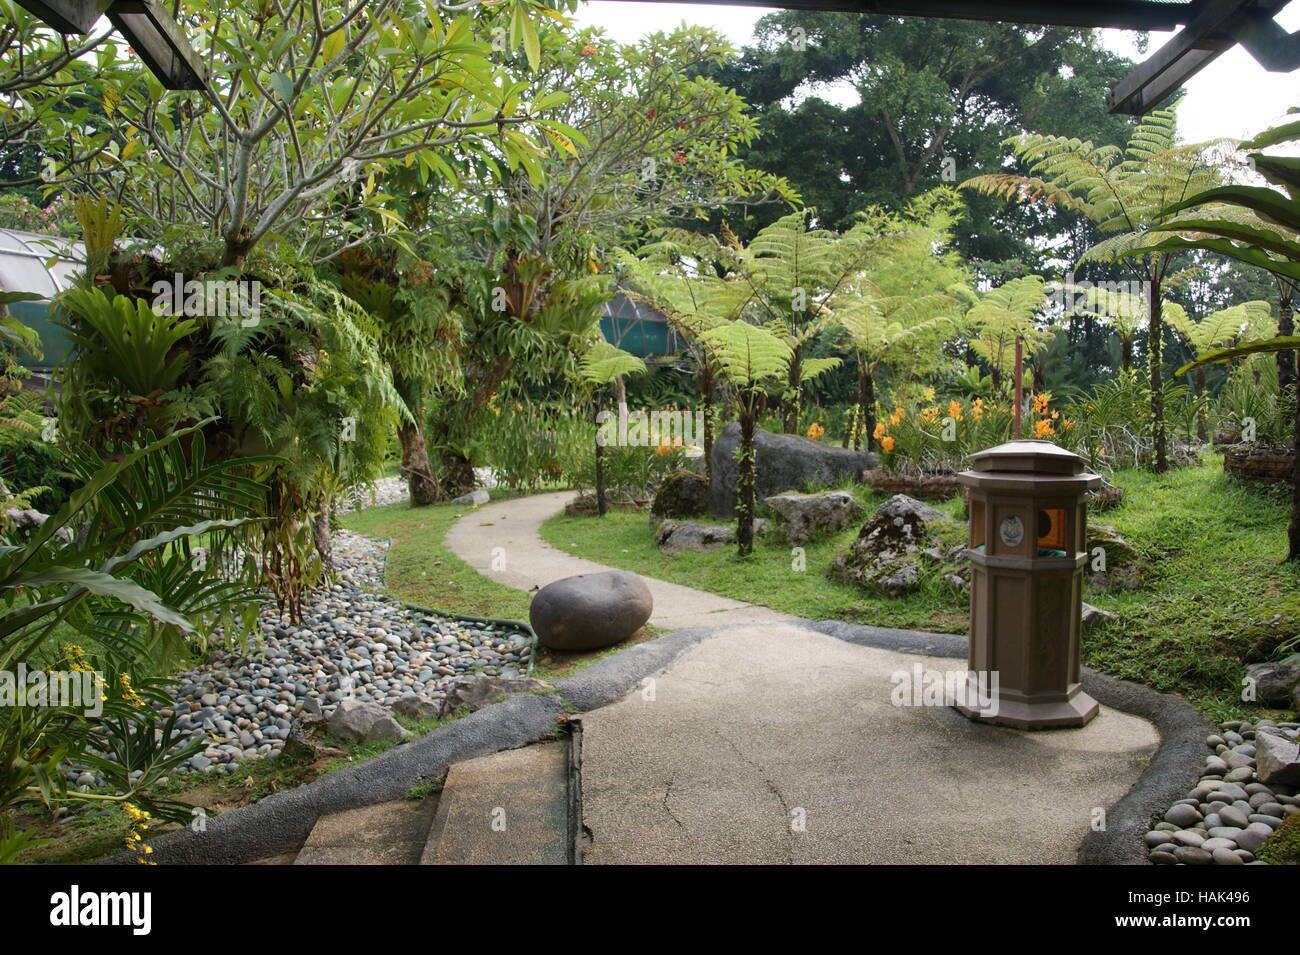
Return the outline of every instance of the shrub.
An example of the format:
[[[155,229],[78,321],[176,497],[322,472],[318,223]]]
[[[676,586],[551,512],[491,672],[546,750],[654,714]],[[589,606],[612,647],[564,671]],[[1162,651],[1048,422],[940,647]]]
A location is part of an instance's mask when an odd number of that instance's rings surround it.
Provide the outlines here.
[[[1256,854],[1259,859],[1273,865],[1300,865],[1300,815],[1293,815],[1285,819],[1282,823]]]

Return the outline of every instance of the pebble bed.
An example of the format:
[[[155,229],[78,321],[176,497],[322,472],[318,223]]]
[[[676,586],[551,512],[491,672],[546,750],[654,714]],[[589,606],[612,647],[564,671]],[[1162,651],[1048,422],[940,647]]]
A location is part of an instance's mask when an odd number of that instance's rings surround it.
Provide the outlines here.
[[[530,635],[507,627],[422,614],[381,593],[387,543],[340,529],[332,538],[337,582],[305,598],[301,623],[295,627],[270,601],[260,612],[262,642],[246,652],[237,648],[215,650],[207,662],[177,676],[175,694],[178,730],[205,737],[208,745],[180,771],[232,773],[240,760],[271,755],[283,748],[293,721],[308,700],[314,700],[327,712],[344,697],[389,706],[409,693],[440,703],[457,679],[472,675],[525,676],[531,657]],[[77,787],[101,785],[97,775],[75,766],[66,775]]]
[[[1149,860],[1155,864],[1226,865],[1267,864],[1253,855],[1286,817],[1300,813],[1300,798],[1295,787],[1278,784],[1266,785],[1257,778],[1254,741],[1257,727],[1273,726],[1294,742],[1300,723],[1276,722],[1264,719],[1254,723],[1233,720],[1220,724],[1220,732],[1206,737],[1209,749],[1201,779],[1185,798],[1175,803],[1145,836]]]

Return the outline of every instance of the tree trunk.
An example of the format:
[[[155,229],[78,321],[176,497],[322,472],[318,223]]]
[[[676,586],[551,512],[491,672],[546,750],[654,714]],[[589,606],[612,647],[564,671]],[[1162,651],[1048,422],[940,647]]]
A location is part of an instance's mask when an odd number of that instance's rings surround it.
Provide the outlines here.
[[[472,462],[462,454],[448,448],[441,451],[440,458],[442,467],[441,482],[441,491],[446,498],[453,498],[472,492],[476,485]]]
[[[607,507],[604,474],[604,449],[603,444],[599,439],[600,422],[597,420],[597,435],[594,452],[595,468],[595,487],[598,515],[602,517],[606,515]],[[598,419],[602,410],[599,395],[596,401],[596,415]]]
[[[1131,337],[1121,338],[1121,365],[1122,371],[1127,372],[1132,371],[1133,357],[1133,340]]]
[[[411,505],[417,507],[430,505],[439,499],[441,489],[434,473],[421,423],[417,420],[414,424],[404,422],[399,425],[398,434],[401,447],[401,472],[406,477]]]
[[[1293,428],[1293,445],[1296,451],[1293,479],[1291,514],[1288,532],[1288,561],[1300,561],[1300,400],[1297,400]]]
[[[741,431],[741,453],[738,470],[738,500],[736,509],[738,520],[737,532],[738,552],[741,557],[749,556],[753,550],[753,526],[755,502],[755,462],[754,439],[756,412],[752,396],[748,396],[748,402],[742,402],[740,415]]]
[[[706,478],[711,484],[712,478],[712,470],[711,453],[714,441],[713,427],[714,409],[714,385],[711,372],[706,363],[701,365],[700,381],[703,409],[703,450],[705,473]]]
[[[875,439],[874,434],[876,423],[874,408],[875,401],[873,377],[864,365],[860,370],[859,390],[860,402],[860,414],[863,425],[863,432],[865,436],[865,450],[869,452],[875,449]]]
[[[1168,452],[1165,425],[1163,385],[1162,378],[1162,351],[1163,335],[1161,279],[1157,270],[1150,283],[1148,335],[1149,364],[1154,452],[1153,470],[1157,473],[1164,473],[1168,468]]]
[[[788,368],[787,392],[783,422],[783,432],[787,434],[798,434],[801,415],[801,391],[802,363],[797,348]]]
[[[326,573],[333,574],[335,567],[332,550],[332,531],[330,525],[330,506],[328,500],[322,497],[312,519],[313,542]]]
[[[1295,385],[1297,378],[1297,353],[1293,350],[1284,350],[1276,353],[1278,369],[1279,396],[1283,395],[1289,387]],[[1278,336],[1292,336],[1295,332],[1293,313],[1293,300],[1291,294],[1283,294],[1279,299]]]
[[[1206,374],[1204,366],[1196,369],[1194,378],[1195,394],[1198,402],[1196,427],[1198,440],[1206,443],[1208,436],[1205,408],[1201,400],[1204,394],[1206,382]]]

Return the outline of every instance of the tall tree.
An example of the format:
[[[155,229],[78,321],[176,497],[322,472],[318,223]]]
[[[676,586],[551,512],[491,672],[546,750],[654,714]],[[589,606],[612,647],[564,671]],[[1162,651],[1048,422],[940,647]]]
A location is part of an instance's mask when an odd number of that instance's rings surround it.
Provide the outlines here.
[[[1002,173],[977,176],[962,186],[1019,202],[1055,204],[1079,212],[1095,224],[1106,238],[1089,248],[1082,261],[1116,262],[1122,258],[1128,270],[1141,284],[1148,304],[1147,341],[1155,452],[1153,466],[1158,473],[1169,467],[1162,380],[1164,283],[1170,275],[1171,255],[1162,251],[1130,255],[1145,239],[1144,232],[1167,206],[1219,183],[1219,171],[1206,157],[1206,147],[1178,144],[1176,107],[1155,111],[1143,118],[1124,149],[1060,136],[1022,135],[1008,142],[1029,170],[1028,174]]]

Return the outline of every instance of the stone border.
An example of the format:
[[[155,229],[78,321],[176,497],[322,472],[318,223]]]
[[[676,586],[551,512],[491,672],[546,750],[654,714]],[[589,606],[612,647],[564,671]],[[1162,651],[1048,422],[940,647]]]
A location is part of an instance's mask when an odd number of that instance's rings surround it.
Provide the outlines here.
[[[154,861],[161,864],[243,864],[300,848],[320,816],[400,798],[406,791],[439,775],[455,762],[528,745],[554,735],[567,711],[587,712],[619,701],[648,677],[667,668],[694,646],[733,625],[682,629],[615,653],[554,684],[557,694],[524,694],[511,696],[353,767],[333,772],[311,783],[211,819],[203,833],[184,828],[151,841]],[[1153,721],[1162,739],[1146,770],[1125,796],[1107,810],[1107,829],[1088,833],[1079,851],[1080,864],[1147,864],[1147,852],[1142,838],[1154,816],[1161,814],[1199,778],[1209,726],[1185,700],[1084,668],[1083,686],[1100,703]],[[856,645],[927,656],[965,658],[968,644],[964,636],[866,626],[841,622],[792,619],[788,622]],[[124,851],[97,864],[135,864],[136,855]]]

